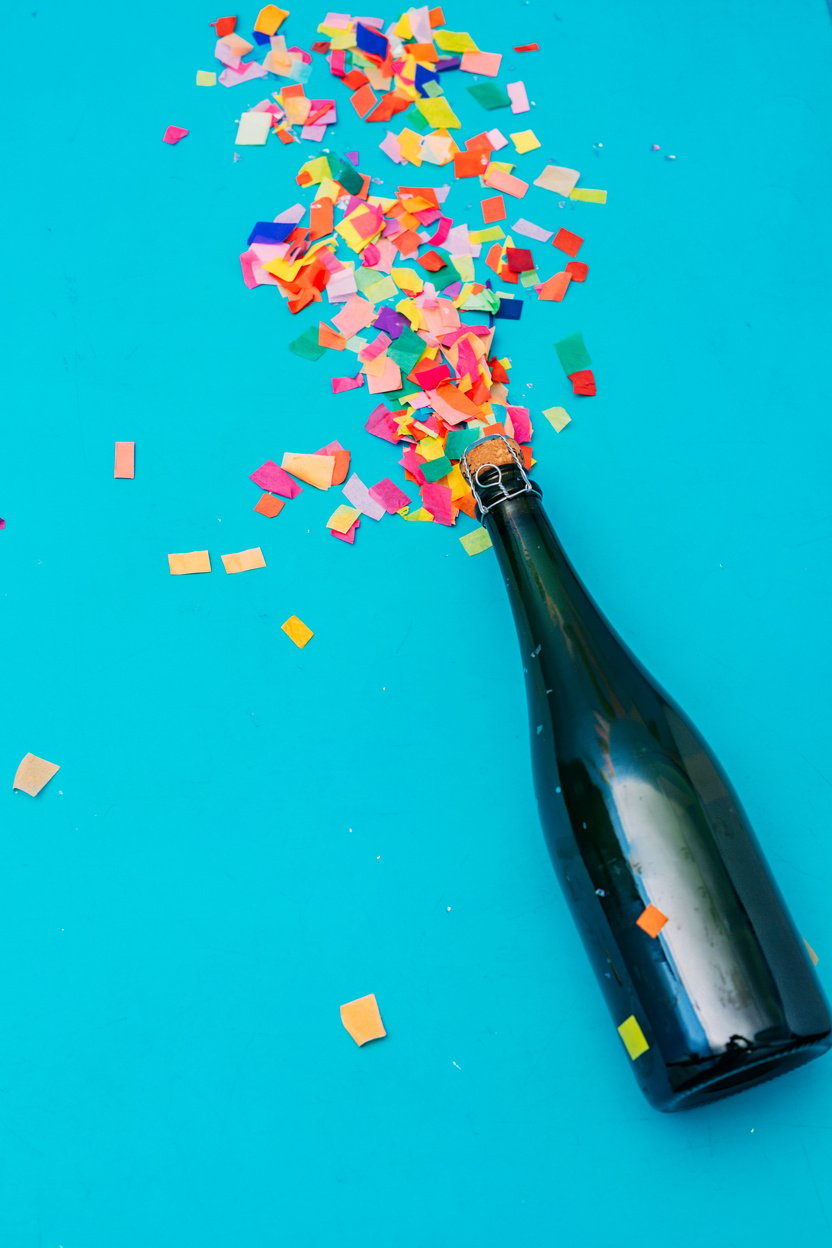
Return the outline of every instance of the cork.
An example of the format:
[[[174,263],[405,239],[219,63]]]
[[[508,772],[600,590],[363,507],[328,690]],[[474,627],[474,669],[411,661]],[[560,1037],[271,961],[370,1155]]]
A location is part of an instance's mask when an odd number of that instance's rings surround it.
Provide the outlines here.
[[[523,460],[520,448],[514,440],[505,435],[497,434],[476,443],[465,452],[460,467],[469,484],[474,477],[478,468],[484,465],[501,465],[510,464],[516,466],[518,460],[522,464]]]

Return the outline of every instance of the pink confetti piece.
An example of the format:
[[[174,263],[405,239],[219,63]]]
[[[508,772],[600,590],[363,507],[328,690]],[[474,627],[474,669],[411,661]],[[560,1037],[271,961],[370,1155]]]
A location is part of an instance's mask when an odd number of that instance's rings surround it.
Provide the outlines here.
[[[508,83],[505,87],[511,101],[511,111],[514,115],[530,111],[530,106],[525,85],[522,81],[512,83]]]
[[[369,494],[372,499],[381,505],[388,514],[394,514],[412,502],[411,498],[402,491],[389,478],[385,478],[369,489]]]
[[[553,231],[548,231],[522,218],[520,218],[511,228],[512,232],[544,243],[550,241],[553,236]]]
[[[363,387],[365,383],[365,377],[363,373],[359,373],[354,377],[349,376],[332,378],[331,384],[333,393],[337,394]]]
[[[168,125],[163,136],[163,142],[172,145],[176,144],[189,134],[189,130],[178,126]]]
[[[302,490],[298,482],[273,461],[267,461],[251,475],[250,479],[262,489],[288,499],[296,497]]]

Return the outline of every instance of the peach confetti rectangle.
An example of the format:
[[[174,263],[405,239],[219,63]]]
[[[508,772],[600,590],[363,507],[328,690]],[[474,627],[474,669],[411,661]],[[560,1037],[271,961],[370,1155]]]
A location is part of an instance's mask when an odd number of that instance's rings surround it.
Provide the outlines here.
[[[134,479],[135,473],[135,442],[115,442],[114,479]]]
[[[221,555],[222,560],[226,573],[233,574],[266,567],[266,562],[261,549],[257,547],[239,552]]]
[[[191,552],[168,554],[169,568],[171,575],[182,575],[200,573],[211,573],[210,555],[207,550]]]
[[[12,787],[31,796],[36,796],[59,770],[59,765],[54,764],[31,753],[27,753],[20,762],[14,778]]]
[[[340,1006],[340,1014],[343,1025],[358,1046],[387,1035],[386,1030],[382,1022],[375,994],[368,995]]]

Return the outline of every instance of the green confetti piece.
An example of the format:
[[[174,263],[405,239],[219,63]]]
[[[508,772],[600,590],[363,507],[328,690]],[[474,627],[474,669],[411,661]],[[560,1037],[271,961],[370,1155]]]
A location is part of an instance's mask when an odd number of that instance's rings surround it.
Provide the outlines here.
[[[426,349],[426,343],[422,337],[406,326],[400,336],[391,343],[387,350],[387,355],[396,362],[404,375],[409,374]]]
[[[335,180],[351,195],[357,195],[362,189],[364,184],[364,180],[361,174],[348,162],[342,161],[338,170],[335,176]]]
[[[451,461],[445,455],[426,463],[420,466],[420,470],[428,482],[434,483],[445,477],[452,469]]]
[[[467,88],[472,97],[485,108],[490,110],[510,106],[511,100],[507,93],[496,82],[481,82]]]
[[[462,311],[483,311],[493,313],[499,309],[500,303],[499,295],[493,290],[484,289],[483,291],[478,293],[469,295],[462,305]]]
[[[314,362],[320,359],[328,349],[318,343],[318,326],[310,326],[300,337],[289,343],[289,351],[301,358]]]
[[[590,369],[592,361],[584,342],[582,333],[578,332],[556,343],[555,348],[565,374],[570,377],[574,372]]]
[[[459,460],[467,448],[479,439],[481,433],[471,430],[452,430],[447,435],[445,448],[446,454],[451,460]]]

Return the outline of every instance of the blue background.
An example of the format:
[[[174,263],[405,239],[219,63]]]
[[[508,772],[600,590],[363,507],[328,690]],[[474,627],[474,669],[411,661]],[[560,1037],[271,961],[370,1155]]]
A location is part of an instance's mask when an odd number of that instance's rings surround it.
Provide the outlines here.
[[[364,434],[367,393],[330,396],[331,360],[309,365],[284,347],[314,316],[291,317],[274,290],[246,291],[236,259],[251,226],[300,200],[293,174],[313,146],[234,150],[235,119],[266,87],[196,89],[195,70],[213,67],[212,9],[194,0],[122,11],[91,2],[82,11],[11,5],[5,61],[4,406],[0,468],[3,694],[0,803],[0,1242],[7,1248],[571,1244],[604,1247],[645,1235],[683,1248],[832,1240],[832,1059],[708,1109],[665,1118],[642,1102],[547,861],[531,789],[523,689],[508,605],[491,555],[467,558],[454,530],[365,520],[352,549],[324,532],[334,498],[308,489],[273,522],[258,516],[249,474],[264,460],[340,438],[365,482],[399,474],[394,449]],[[533,178],[546,160],[581,168],[584,183],[609,189],[608,206],[566,205],[535,189],[513,214],[584,233],[591,278],[559,304],[526,304],[523,321],[498,326],[516,402],[568,406],[574,423],[559,436],[537,415],[537,476],[569,554],[626,640],[705,732],[740,792],[828,987],[832,950],[830,799],[829,206],[830,24],[823,0],[681,4],[579,0],[448,8],[447,21],[496,51],[537,38],[543,52],[507,56],[501,82],[523,78],[537,107],[526,117],[481,112],[457,78],[447,89],[465,130],[536,128],[544,148],[517,161]],[[359,124],[338,85],[338,143],[391,185],[421,180],[376,152],[384,130]],[[598,399],[573,400],[551,344],[582,329],[597,368]],[[359,1050],[340,1027],[339,1003],[376,992],[390,1036]],[[9,789],[26,750],[62,764],[36,801]],[[210,548],[212,576],[170,578],[166,552]],[[260,544],[268,570],[229,578],[218,556]],[[137,480],[112,480],[114,440],[137,441]],[[307,48],[324,7],[303,3],[285,29]],[[477,226],[479,192],[453,187],[452,215]],[[298,652],[278,628],[294,612],[316,631]],[[168,123],[192,131],[177,148],[160,142]],[[314,95],[330,94],[323,62],[315,62]]]

